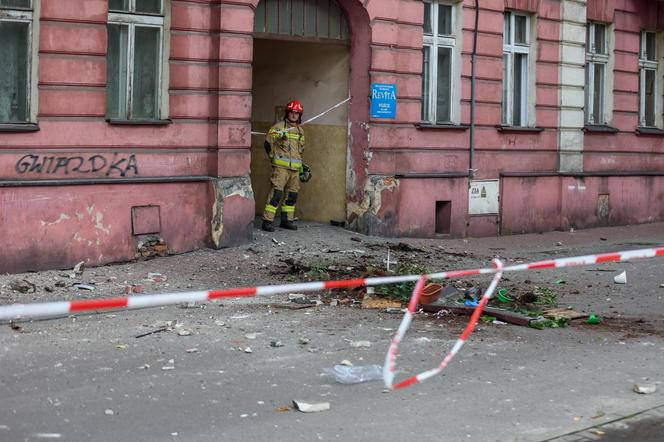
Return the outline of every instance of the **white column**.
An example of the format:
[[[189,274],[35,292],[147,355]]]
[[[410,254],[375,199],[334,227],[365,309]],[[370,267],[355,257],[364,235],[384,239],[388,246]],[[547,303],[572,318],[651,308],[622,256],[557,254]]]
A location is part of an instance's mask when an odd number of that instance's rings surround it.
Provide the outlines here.
[[[558,172],[583,172],[584,126],[584,114],[585,56],[586,26],[586,0],[561,0],[561,30],[559,78],[560,89],[559,100],[560,113],[559,118],[558,151]]]

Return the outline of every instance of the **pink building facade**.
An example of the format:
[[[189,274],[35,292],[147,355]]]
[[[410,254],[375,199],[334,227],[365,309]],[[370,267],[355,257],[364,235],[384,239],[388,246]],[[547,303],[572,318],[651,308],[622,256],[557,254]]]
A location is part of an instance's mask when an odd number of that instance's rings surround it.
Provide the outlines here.
[[[301,99],[308,117],[350,96],[350,102],[307,128],[309,160],[314,166],[314,181],[303,193],[298,215],[301,219],[344,220],[349,228],[379,236],[479,236],[664,221],[664,6],[653,0],[478,0],[451,1],[391,0],[64,0],[0,0],[0,58],[10,61],[0,68],[0,236],[5,251],[0,257],[0,271],[64,268],[81,261],[94,265],[163,253],[179,253],[202,247],[227,247],[251,241],[255,216],[262,211],[265,167],[259,132],[277,117],[288,97]],[[372,83],[397,85],[397,114],[393,119],[371,117]]]

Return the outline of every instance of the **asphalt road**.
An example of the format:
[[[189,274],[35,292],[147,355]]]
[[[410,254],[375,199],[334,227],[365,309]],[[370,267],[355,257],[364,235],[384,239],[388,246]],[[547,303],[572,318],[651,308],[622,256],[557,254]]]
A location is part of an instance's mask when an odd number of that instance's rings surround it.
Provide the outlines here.
[[[390,338],[400,323],[400,315],[348,306],[320,306],[296,311],[275,306],[286,298],[242,300],[185,308],[171,307],[129,312],[116,312],[20,324],[20,330],[0,326],[0,441],[16,441],[49,439],[79,441],[205,441],[234,440],[309,441],[313,440],[538,441],[576,437],[588,429],[622,421],[625,417],[663,405],[662,374],[664,351],[663,260],[656,259],[589,268],[509,276],[504,285],[548,285],[557,289],[559,302],[578,310],[596,312],[605,320],[597,327],[574,322],[570,328],[538,330],[510,325],[482,324],[442,375],[402,391],[386,393],[380,381],[344,386],[322,372],[345,359],[356,365],[381,364]],[[475,254],[478,260],[498,254],[511,262],[642,247],[664,243],[664,223],[636,227],[471,240],[407,241],[420,247]],[[255,266],[230,266],[211,272],[174,275],[199,266],[214,257],[241,261],[250,248],[204,252],[89,270],[110,279],[168,268],[174,285],[177,279],[207,286],[210,278],[233,283],[256,281],[269,282],[270,274],[257,271],[266,260],[272,239],[257,232],[255,247],[265,247]],[[418,315],[410,330],[398,361],[399,378],[436,366],[464,328],[466,317]],[[350,241],[352,233],[319,225],[304,225],[298,233],[303,241],[314,234],[317,241],[351,249],[384,240],[362,237],[362,243]],[[57,272],[0,276],[7,303],[57,298],[63,294],[40,293],[23,296],[6,292],[7,282],[20,276],[43,282],[57,277]],[[659,427],[645,424],[628,428],[632,439],[620,439],[615,427],[604,431],[603,440],[642,440]],[[330,411],[302,413],[292,409],[292,401],[329,402]],[[656,384],[657,392],[645,396],[632,392],[634,383]],[[300,244],[292,243],[275,247],[283,256],[298,257]],[[629,284],[615,285],[612,276],[626,269]],[[137,338],[141,334],[163,328],[166,321],[178,321],[168,330]],[[355,347],[356,341],[370,341],[370,347]],[[567,282],[558,288],[551,283],[561,278]],[[275,238],[281,242],[287,232],[277,232]],[[283,347],[270,346],[277,339]]]

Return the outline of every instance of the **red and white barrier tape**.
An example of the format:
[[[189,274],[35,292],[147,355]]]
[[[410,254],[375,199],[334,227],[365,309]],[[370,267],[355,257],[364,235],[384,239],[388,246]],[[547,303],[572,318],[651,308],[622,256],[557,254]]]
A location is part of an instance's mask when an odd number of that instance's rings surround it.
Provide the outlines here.
[[[315,116],[303,122],[300,126],[303,126],[323,116],[339,107],[347,102],[351,100],[351,97],[347,97],[347,98],[326,110]],[[252,131],[251,134],[254,135],[268,135],[262,132]],[[292,130],[294,128],[287,128],[286,131]]]
[[[387,352],[383,373],[385,385],[389,388],[400,389],[423,381],[441,372],[462,347],[474,330],[481,315],[504,272],[512,272],[543,269],[571,267],[664,256],[664,247],[548,260],[504,267],[499,260],[494,260],[494,268],[485,268],[434,273],[427,275],[410,275],[329,281],[204,291],[163,294],[71,301],[25,304],[16,304],[0,306],[0,320],[11,320],[58,316],[112,309],[134,309],[163,306],[187,302],[199,302],[217,299],[273,295],[295,292],[309,292],[333,289],[352,288],[417,281],[408,308]],[[429,279],[450,279],[483,274],[496,274],[460,337],[438,367],[418,374],[407,379],[394,386],[393,381],[395,376],[398,347],[412,321],[425,281]]]
[[[398,355],[398,347],[411,323],[417,308],[419,299],[426,280],[425,275],[420,278],[415,287],[408,308],[400,325],[392,340],[386,356],[385,363],[383,367],[383,379],[386,387],[390,389],[398,389],[407,387],[414,384],[422,382],[429,378],[441,373],[448,364],[463,346],[474,330],[485,307],[492,296],[502,276],[503,270],[503,266],[502,262],[496,259],[494,263],[497,272],[473,313],[469,322],[459,338],[440,364],[435,368],[422,372],[403,381],[394,386],[393,383],[396,372],[396,359]]]
[[[379,277],[265,286],[203,291],[173,293],[97,299],[27,304],[15,304],[0,306],[0,320],[12,320],[49,317],[113,309],[134,309],[163,306],[188,302],[199,302],[225,298],[264,296],[297,292],[312,292],[333,289],[343,289],[418,281],[422,275],[402,275],[398,276]],[[664,247],[603,254],[582,256],[543,261],[504,267],[502,272],[510,272],[540,269],[569,267],[664,256]],[[495,268],[480,268],[436,273],[425,275],[427,280],[449,279],[486,274],[493,274],[499,271]]]

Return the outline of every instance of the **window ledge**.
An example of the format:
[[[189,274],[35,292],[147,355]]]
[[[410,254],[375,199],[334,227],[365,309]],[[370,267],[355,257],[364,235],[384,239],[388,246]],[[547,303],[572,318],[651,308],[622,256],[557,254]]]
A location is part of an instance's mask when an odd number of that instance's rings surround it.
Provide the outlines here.
[[[34,123],[0,123],[0,132],[35,132],[40,130],[38,124]]]
[[[465,131],[470,127],[468,125],[456,124],[434,124],[423,122],[415,125],[417,129],[424,130],[452,130]]]
[[[620,130],[616,128],[608,125],[587,125],[582,129],[586,132],[593,133],[616,133]]]
[[[637,127],[635,132],[637,135],[658,136],[664,136],[664,130],[658,128],[652,127]]]
[[[544,128],[538,127],[532,127],[512,126],[506,126],[502,125],[497,127],[498,132],[521,133],[538,133],[544,131]]]
[[[136,119],[132,120],[120,119],[106,119],[107,122],[112,125],[143,125],[162,126],[172,124],[172,119]]]

